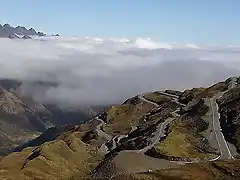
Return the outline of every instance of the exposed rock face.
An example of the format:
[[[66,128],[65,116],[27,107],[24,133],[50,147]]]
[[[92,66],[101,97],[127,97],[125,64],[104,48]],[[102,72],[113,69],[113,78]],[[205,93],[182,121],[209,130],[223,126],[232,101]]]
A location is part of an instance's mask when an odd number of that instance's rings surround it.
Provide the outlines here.
[[[9,35],[3,26],[0,24],[0,35],[1,39],[3,37],[8,37]]]
[[[0,25],[0,38],[8,38],[13,39],[15,38],[30,39],[30,36],[45,36],[45,34],[41,32],[36,32],[33,28],[27,29],[25,27],[19,26],[15,27],[15,28],[8,24],[4,24],[6,25]]]
[[[184,91],[180,96],[179,94],[179,101],[185,104],[187,104],[194,99],[204,98],[208,97],[212,97],[215,94],[219,92],[223,92],[227,90],[228,88],[228,82],[227,80],[224,82],[220,82],[211,86],[208,88],[194,88],[189,90],[189,89]]]
[[[35,29],[31,28],[28,30],[28,35],[36,35],[37,33]]]
[[[220,120],[222,129],[225,136],[228,141],[232,143],[236,146],[238,151],[240,152],[240,87],[237,87],[230,90],[230,91],[225,94],[218,100],[220,116],[221,117]]]

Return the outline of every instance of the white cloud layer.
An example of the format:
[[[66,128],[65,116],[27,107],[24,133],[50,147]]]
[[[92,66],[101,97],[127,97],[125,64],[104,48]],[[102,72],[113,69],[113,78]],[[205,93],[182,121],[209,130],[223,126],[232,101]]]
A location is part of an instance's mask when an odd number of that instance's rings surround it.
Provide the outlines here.
[[[162,90],[167,88],[184,90],[182,89],[200,86],[206,86],[218,81],[223,80],[229,76],[233,76],[240,75],[240,50],[239,46],[214,47],[212,46],[201,47],[193,44],[161,43],[156,42],[148,38],[146,39],[139,38],[134,40],[129,40],[125,38],[105,38],[105,39],[86,37],[87,38],[71,37],[46,37],[29,40],[20,40],[0,39],[0,78],[9,78],[27,81],[39,81],[57,83],[58,86],[41,87],[29,84],[24,84],[21,89],[22,93],[32,95],[34,99],[42,102],[78,105],[91,105],[108,104],[122,102],[127,98],[143,92],[158,90]]]

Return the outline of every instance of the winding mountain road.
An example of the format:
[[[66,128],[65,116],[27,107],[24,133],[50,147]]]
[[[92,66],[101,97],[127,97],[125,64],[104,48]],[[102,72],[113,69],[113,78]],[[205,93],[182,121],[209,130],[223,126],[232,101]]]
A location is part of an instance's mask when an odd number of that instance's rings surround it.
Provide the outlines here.
[[[103,120],[98,117],[94,118],[99,121],[101,122],[99,123],[101,124],[97,125],[96,130],[98,134],[99,137],[101,137],[107,141],[110,141],[112,138],[113,137],[109,135],[105,132],[101,130],[102,126],[105,124],[106,124]]]
[[[185,107],[186,105],[187,104],[180,103],[178,100],[179,96],[171,94],[164,92],[160,91],[157,93],[159,93],[168,97],[172,98],[174,102],[180,105],[181,106]]]
[[[234,159],[229,148],[222,132],[221,131],[220,121],[219,120],[220,116],[218,112],[218,106],[216,102],[216,99],[220,98],[224,93],[224,92],[217,95],[210,99],[212,114],[213,128],[219,148],[221,155],[209,161],[214,161],[220,159]],[[159,143],[160,138],[164,136],[164,130],[168,124],[173,120],[171,119],[167,119],[165,122],[161,123],[159,127],[157,132],[158,135],[155,136],[156,139],[148,146],[140,150],[138,150],[139,153],[143,153],[152,148],[158,141]],[[174,101],[182,106],[186,106],[187,105],[178,102],[178,96],[170,94],[163,92],[159,92],[160,94],[173,98]],[[230,83],[229,88],[233,88],[236,87],[237,83],[236,82],[237,79],[236,78],[232,78]],[[139,98],[144,101],[154,105],[154,106],[158,107],[158,105],[157,104],[146,99],[145,99],[142,94]],[[177,112],[177,110],[171,113],[174,117],[179,116],[176,112]],[[194,162],[190,162],[188,163],[192,163]]]
[[[220,119],[220,115],[218,111],[218,105],[216,101],[218,99],[222,97],[224,93],[225,93],[229,90],[236,87],[237,85],[237,77],[232,77],[230,80],[228,87],[228,90],[224,92],[218,94],[211,98],[210,99],[210,103],[212,111],[213,129],[215,133],[216,139],[219,147],[220,153],[219,159],[234,159],[234,158],[229,148],[228,143],[227,143],[223,134],[221,130]]]
[[[231,76],[230,81],[228,88],[231,89],[236,87],[238,83],[237,82],[238,78],[236,77],[232,77]]]
[[[220,115],[218,111],[218,105],[216,101],[218,99],[227,91],[220,93],[211,98],[210,97],[210,102],[212,114],[213,128],[213,130],[215,134],[218,146],[219,146],[220,154],[221,155],[209,161],[214,161],[220,159],[234,159],[233,155],[232,155],[227,142],[226,141],[224,136],[221,130],[220,121]],[[236,87],[237,85],[237,77],[232,77],[230,80],[229,84],[228,89],[229,90]],[[169,94],[164,92],[158,92],[164,95],[166,95],[175,99],[176,100],[175,102],[179,103],[177,100],[178,97],[174,95]],[[184,104],[181,104],[180,102],[180,104],[184,106]]]
[[[156,107],[158,107],[160,106],[156,103],[152,101],[146,99],[143,97],[147,94],[146,93],[144,94],[138,95],[138,98],[143,101],[147,103],[151,104]]]
[[[232,159],[235,157],[233,157],[222,132],[221,131],[220,122],[219,120],[220,116],[218,112],[218,106],[216,102],[216,99],[220,98],[225,92],[218,94],[211,98],[210,99],[210,103],[212,114],[213,128],[219,148],[221,155],[209,161],[214,161],[218,159]],[[152,140],[151,144],[139,150],[130,150],[131,152],[144,153],[155,146],[160,140],[161,138],[165,136],[165,132],[166,126],[174,120],[174,118],[168,118],[157,126],[157,130],[154,137]],[[103,120],[98,117],[94,118],[100,122],[100,123],[96,128],[96,130],[99,136],[106,140],[107,142],[112,141],[112,149],[115,149],[117,145],[121,139],[126,137],[129,135],[118,135],[114,137],[113,137],[109,135],[101,129],[104,124],[106,124]],[[179,102],[178,101],[178,96],[171,94],[165,92],[159,91],[159,93],[165,96],[172,98],[172,100],[181,106],[186,106],[186,105]],[[159,108],[158,104],[145,98],[144,95],[148,94],[147,93],[143,93],[145,94],[138,95],[138,98],[143,101],[147,103],[152,104],[154,107]],[[236,87],[237,83],[236,84],[237,78],[232,78],[229,84],[229,89]],[[181,116],[177,113],[179,111],[179,107],[178,109],[172,112],[171,113],[173,117],[177,117]],[[109,150],[108,149],[104,142],[101,147],[101,150],[106,152]],[[136,129],[136,127],[132,127],[132,131]]]
[[[101,129],[104,124],[106,124],[104,121],[97,116],[95,119],[96,120],[100,122],[101,123],[96,126],[96,131],[99,137],[102,138],[107,142],[111,141],[112,137],[112,136],[109,135],[105,132],[101,130],[103,129]],[[105,153],[108,153],[109,150],[107,146],[106,147],[106,143],[103,143],[100,148],[101,151]]]
[[[161,138],[165,136],[165,132],[166,126],[172,122],[175,118],[169,118],[165,120],[165,121],[161,123],[157,126],[157,130],[151,144],[147,146],[142,149],[134,151],[135,152],[140,153],[144,153],[152,148],[159,142]],[[158,104],[149,100],[148,100],[145,98],[144,97],[145,94],[143,94],[138,96],[141,100],[153,105],[158,108],[159,106]],[[176,113],[180,110],[178,109],[172,112],[171,111],[172,116],[177,117],[179,117],[179,114]],[[164,93],[165,96],[168,96],[172,98],[176,98],[177,100],[177,96],[172,95],[167,93]],[[175,99],[174,100],[175,102]]]
[[[213,127],[212,128],[216,137],[216,140],[219,147],[220,152],[219,156],[207,161],[215,161],[219,159],[225,160],[228,159],[234,159],[229,148],[228,144],[225,139],[223,134],[221,131],[220,120],[219,122],[220,116],[218,112],[218,105],[216,101],[218,99],[227,91],[219,93],[211,98],[207,98],[210,102],[210,110],[212,113],[212,123]],[[168,118],[162,123],[161,123],[157,126],[157,130],[155,135],[151,144],[147,146],[140,150],[136,150],[124,151],[127,152],[135,152],[143,154],[148,150],[152,148],[157,143],[158,143],[161,137],[165,136],[164,131],[167,128],[165,127],[175,119],[173,118]],[[97,129],[98,129],[99,134],[100,134],[108,140],[110,136],[106,134],[107,133],[101,131],[101,127],[104,123],[101,119],[97,119],[101,122]],[[162,94],[172,98],[177,103],[182,106],[186,106],[186,105],[178,102],[178,96],[170,94],[163,92],[159,92]],[[144,98],[144,95],[138,95],[139,99],[153,105],[159,109],[159,105],[156,103],[148,100]],[[228,87],[229,88],[228,90],[236,87],[237,85],[237,78],[233,77],[231,80]],[[185,162],[181,161],[169,161],[179,164],[186,164],[197,163],[198,161]],[[110,176],[109,179],[113,179],[115,177],[119,175],[129,173],[124,171],[123,172],[119,172]],[[147,172],[151,172],[152,168],[148,167],[149,169],[144,170],[140,170],[136,172],[129,170],[129,172],[134,173]],[[119,137],[123,138],[129,136],[127,135],[121,135],[113,138],[113,140],[118,142],[120,141]],[[174,117],[178,117],[177,111],[179,111],[179,109],[178,109],[171,113]]]
[[[143,153],[143,154],[152,148],[158,143],[159,143],[160,139],[165,136],[165,132],[166,126],[174,120],[174,118],[168,118],[168,119],[164,121],[165,122],[159,124],[157,128],[158,129],[154,138],[153,142],[149,145],[145,147],[142,149],[135,151],[138,153]]]
[[[218,95],[217,95],[210,99],[211,106],[212,112],[213,130],[215,133],[216,138],[219,148],[220,151],[220,155],[219,159],[234,159],[230,151],[226,141],[222,132],[221,131],[220,120],[219,122],[220,116],[218,112],[218,106],[216,102],[216,98],[217,99],[222,96],[223,93],[222,93]]]

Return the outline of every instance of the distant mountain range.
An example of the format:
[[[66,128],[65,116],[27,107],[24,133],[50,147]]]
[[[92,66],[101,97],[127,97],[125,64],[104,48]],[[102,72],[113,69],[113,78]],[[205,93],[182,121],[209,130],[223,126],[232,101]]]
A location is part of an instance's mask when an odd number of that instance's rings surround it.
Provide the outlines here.
[[[12,27],[12,26],[8,24],[2,25],[0,23],[0,38],[8,38],[12,39],[17,38],[26,39],[30,39],[32,35],[33,36],[45,36],[46,34],[42,32],[38,32],[34,29],[32,28],[28,29],[22,26]]]

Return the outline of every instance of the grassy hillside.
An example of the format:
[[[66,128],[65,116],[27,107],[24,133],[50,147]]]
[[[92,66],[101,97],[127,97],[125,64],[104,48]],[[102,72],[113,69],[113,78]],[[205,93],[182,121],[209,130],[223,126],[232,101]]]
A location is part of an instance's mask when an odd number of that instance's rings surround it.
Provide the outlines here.
[[[128,133],[131,129],[131,126],[135,126],[139,124],[139,120],[149,112],[154,106],[148,103],[141,101],[139,98],[135,97],[131,99],[130,99],[121,105],[117,106],[113,106],[109,108],[106,112],[107,116],[107,121],[108,123],[104,126],[104,130],[109,133],[114,135],[119,134],[124,134]]]
[[[86,144],[81,141],[82,132],[81,134],[80,128],[77,128],[65,133],[55,140],[45,143],[40,146],[32,148],[28,148],[24,149],[21,153],[13,153],[6,157],[1,160],[0,165],[0,180],[5,178],[13,180],[17,179],[21,180],[30,179],[49,179],[53,180],[66,179],[81,179],[85,178],[94,167],[98,165],[98,164],[102,158],[95,147]]]
[[[180,158],[188,160],[204,159],[210,156],[211,148],[207,142],[202,141],[204,138],[200,133],[208,128],[208,123],[204,121],[201,117],[205,115],[208,111],[208,107],[205,105],[203,99],[199,100],[196,100],[196,102],[191,104],[194,106],[187,106],[186,111],[181,113],[183,113],[181,117],[175,119],[170,125],[168,130],[168,134],[166,138],[157,144],[156,144],[154,148],[146,153],[149,155],[155,157],[163,158],[172,159]]]

